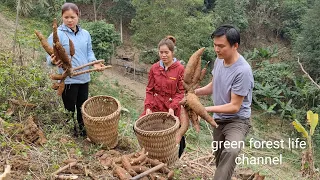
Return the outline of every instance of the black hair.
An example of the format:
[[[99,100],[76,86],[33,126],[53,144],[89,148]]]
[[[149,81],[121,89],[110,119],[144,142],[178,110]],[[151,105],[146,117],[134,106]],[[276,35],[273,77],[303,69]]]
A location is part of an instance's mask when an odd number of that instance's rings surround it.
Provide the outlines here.
[[[158,49],[161,47],[159,46],[166,45],[172,53],[173,51],[174,53],[174,48],[176,44],[176,38],[172,36],[168,35],[168,36],[161,40],[158,45]]]
[[[78,17],[80,13],[77,5],[73,3],[65,3],[63,4],[61,10],[62,8],[62,14],[66,11],[70,10],[74,11],[77,15]]]
[[[239,31],[235,26],[231,25],[223,25],[219,27],[212,33],[211,38],[213,39],[215,37],[220,37],[224,35],[226,36],[227,40],[232,47],[235,43],[238,43],[240,46],[240,35]]]

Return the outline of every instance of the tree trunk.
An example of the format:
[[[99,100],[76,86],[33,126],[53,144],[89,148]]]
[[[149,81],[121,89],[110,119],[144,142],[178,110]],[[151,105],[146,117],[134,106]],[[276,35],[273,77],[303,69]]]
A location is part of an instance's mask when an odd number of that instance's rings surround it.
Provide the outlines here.
[[[122,16],[120,16],[120,33],[121,39],[121,43],[123,43],[123,38],[122,25]]]
[[[112,48],[113,46],[112,57],[110,59],[110,63],[112,66],[112,60],[114,57],[114,53],[115,55],[114,50],[115,52],[115,46],[113,40],[112,43]]]
[[[13,47],[13,51],[12,49],[13,55],[13,64],[15,61],[15,54],[16,44],[17,32],[19,17],[20,6],[21,0],[17,0],[16,15],[15,30],[14,34]]]
[[[136,80],[135,76],[136,74],[135,59],[134,61],[133,59],[133,63],[134,73],[134,80]]]
[[[94,20],[96,23],[97,19],[97,11],[96,2],[97,4],[96,0],[93,0],[94,14],[94,18],[95,18]]]

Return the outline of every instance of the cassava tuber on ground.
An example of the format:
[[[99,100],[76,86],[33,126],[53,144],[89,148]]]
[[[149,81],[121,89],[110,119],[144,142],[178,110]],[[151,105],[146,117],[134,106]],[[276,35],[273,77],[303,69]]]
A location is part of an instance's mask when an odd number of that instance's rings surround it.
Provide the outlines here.
[[[100,151],[96,153],[96,156],[99,160],[102,165],[107,169],[112,168],[114,175],[121,179],[129,180],[130,179],[137,179],[135,178],[141,179],[145,178],[146,179],[157,179],[161,178],[166,179],[173,179],[174,172],[169,169],[165,164],[155,159],[151,159],[147,157],[148,154],[143,147],[140,152],[133,153],[126,155],[122,155],[120,154],[115,156],[111,151]],[[105,163],[110,160],[111,162]]]

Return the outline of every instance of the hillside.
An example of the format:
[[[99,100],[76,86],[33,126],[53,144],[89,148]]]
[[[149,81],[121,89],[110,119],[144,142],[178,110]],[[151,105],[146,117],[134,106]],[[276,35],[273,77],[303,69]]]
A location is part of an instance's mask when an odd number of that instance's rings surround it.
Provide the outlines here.
[[[11,165],[11,179],[49,179],[53,172],[66,165],[65,160],[75,159],[83,166],[85,170],[72,171],[68,172],[78,175],[80,179],[94,179],[86,175],[90,171],[96,179],[116,179],[112,174],[111,168],[106,167],[98,160],[97,153],[102,152],[110,152],[106,148],[91,142],[86,138],[74,137],[71,132],[73,122],[65,122],[66,117],[61,100],[51,88],[51,81],[48,77],[53,70],[47,69],[44,60],[44,53],[38,44],[29,47],[28,45],[38,43],[31,29],[41,27],[48,27],[49,25],[31,18],[23,18],[19,27],[21,31],[30,32],[25,36],[31,39],[29,44],[21,44],[21,59],[25,59],[24,66],[11,65],[11,54],[7,52],[11,50],[12,38],[14,30],[14,20],[11,12],[0,12],[0,54],[1,83],[10,81],[10,84],[5,84],[6,89],[1,89],[1,102],[0,135],[0,173],[4,172],[5,165]],[[119,143],[115,150],[122,154],[129,154],[140,149],[134,132],[132,128],[134,123],[138,118],[143,108],[145,84],[134,80],[130,76],[124,74],[122,69],[115,67],[102,73],[93,73],[90,88],[90,96],[107,95],[117,98],[123,107],[129,111],[122,111],[119,126]],[[191,127],[186,135],[187,145],[186,152],[180,160],[172,168],[175,173],[175,179],[212,179],[215,170],[214,159],[212,152],[212,132],[204,120],[201,124],[201,131],[198,135]],[[301,148],[290,149],[286,148],[281,149],[271,148],[253,148],[247,147],[241,153],[248,157],[282,157],[282,165],[246,163],[238,165],[234,176],[234,180],[251,179],[257,171],[267,179],[289,180],[296,179],[303,180],[299,171],[301,167]],[[272,113],[266,113],[261,110],[254,110],[252,118],[252,129],[246,141],[246,146],[252,137],[256,142],[279,142],[284,139],[284,146],[288,147],[290,142],[288,138],[302,138],[299,134],[292,133],[294,129],[289,121],[285,121],[276,114]],[[34,117],[35,124],[42,130],[48,142],[39,145],[16,138],[17,129],[28,120],[30,116]],[[7,97],[20,99],[35,104],[36,108],[30,109],[19,107],[10,113],[10,102]],[[203,98],[202,102],[211,104],[210,100]],[[40,54],[33,59],[32,57],[35,52]],[[85,10],[86,16],[91,10]],[[286,56],[286,50],[281,55]]]
[[[0,26],[2,34],[1,32],[0,36],[1,42],[0,47],[1,51],[11,50],[12,46],[12,39],[14,32],[14,22],[12,21],[7,20],[4,16],[4,15],[0,13]]]

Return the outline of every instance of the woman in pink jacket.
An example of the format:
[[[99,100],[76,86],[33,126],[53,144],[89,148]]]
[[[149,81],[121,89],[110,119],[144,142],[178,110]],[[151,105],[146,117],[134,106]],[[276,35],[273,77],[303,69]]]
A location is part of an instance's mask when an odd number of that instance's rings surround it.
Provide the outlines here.
[[[184,70],[184,66],[174,57],[174,50],[176,39],[172,36],[168,36],[160,41],[158,45],[158,50],[160,59],[157,63],[153,64],[150,70],[149,75],[148,84],[146,88],[146,98],[144,104],[144,111],[141,115],[149,114],[153,112],[167,112],[172,115],[180,117],[180,109],[179,101],[181,101],[184,96],[183,79]],[[179,153],[179,157],[180,157],[185,147],[185,141],[184,136],[180,143]]]

